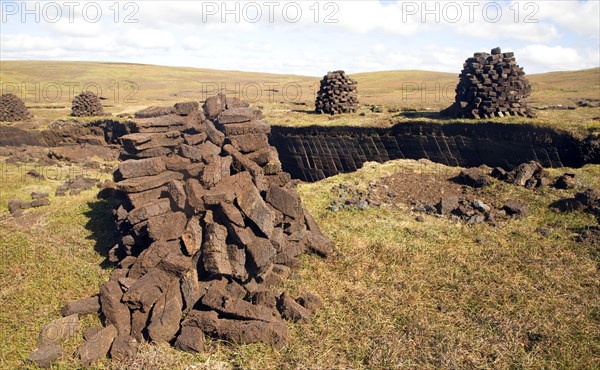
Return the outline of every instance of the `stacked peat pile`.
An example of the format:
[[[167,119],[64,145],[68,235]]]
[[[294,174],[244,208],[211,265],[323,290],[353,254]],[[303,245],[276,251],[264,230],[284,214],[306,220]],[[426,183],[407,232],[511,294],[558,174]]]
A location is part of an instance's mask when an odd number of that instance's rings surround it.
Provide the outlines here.
[[[3,94],[0,98],[0,121],[7,122],[13,122],[26,120],[30,118],[31,116],[23,101],[18,97],[12,93]]]
[[[146,108],[135,113],[135,118],[152,118],[170,115],[174,114],[182,116],[187,116],[197,111],[199,107],[198,102],[194,101],[185,102],[177,103],[172,107],[162,107],[154,106]]]
[[[72,111],[71,115],[75,117],[83,117],[100,116],[105,115],[100,99],[97,95],[91,92],[87,91],[83,92],[75,97],[72,102]]]
[[[118,264],[109,281],[101,287],[99,297],[72,302],[63,309],[63,315],[84,314],[100,311],[105,319],[106,328],[99,332],[106,338],[93,340],[108,344],[91,356],[91,341],[84,343],[78,353],[84,365],[109,354],[114,359],[122,359],[133,355],[138,341],[168,342],[185,351],[202,351],[205,335],[237,343],[265,342],[277,347],[285,346],[289,330],[283,320],[305,321],[321,301],[315,295],[307,294],[294,300],[285,294],[273,290],[273,286],[282,282],[299,263],[298,256],[307,251],[325,256],[331,252],[331,243],[320,231],[315,221],[303,207],[289,175],[282,171],[276,150],[268,144],[269,125],[261,121],[261,112],[238,100],[219,95],[208,99],[204,105],[205,114],[198,110],[185,110],[185,115],[169,114],[152,118],[136,118],[128,122],[129,134],[123,136],[122,161],[116,174],[117,195],[124,200],[114,211],[121,237],[108,256]]]
[[[502,53],[500,48],[494,48],[490,54],[482,52],[476,53],[464,63],[459,82],[456,89],[456,96],[454,104],[441,112],[442,115],[457,118],[481,118],[500,117],[511,115],[534,117],[532,111],[527,107],[526,100],[532,90],[531,85],[525,77],[523,70],[515,61],[514,52]]]
[[[357,94],[357,82],[345,75],[345,71],[341,71],[328,72],[320,82],[320,89],[317,95],[315,104],[317,113],[324,114],[354,113],[358,110],[359,104]]]

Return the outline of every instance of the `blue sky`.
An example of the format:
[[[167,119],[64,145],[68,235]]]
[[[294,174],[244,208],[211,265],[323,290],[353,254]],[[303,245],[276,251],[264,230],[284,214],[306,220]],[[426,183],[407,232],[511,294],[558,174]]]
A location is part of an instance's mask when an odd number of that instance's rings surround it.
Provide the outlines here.
[[[517,60],[529,73],[590,68],[600,66],[600,1],[375,1],[121,1],[0,1],[0,59],[111,61],[278,73],[288,73],[319,76],[328,70],[343,69],[350,73],[373,71],[417,69],[459,73],[464,60],[477,51],[487,51],[496,46],[516,53]]]

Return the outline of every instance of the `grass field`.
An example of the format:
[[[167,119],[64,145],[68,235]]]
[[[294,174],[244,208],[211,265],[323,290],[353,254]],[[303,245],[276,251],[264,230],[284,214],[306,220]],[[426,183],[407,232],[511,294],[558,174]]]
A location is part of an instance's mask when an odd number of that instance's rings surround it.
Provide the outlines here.
[[[263,109],[268,122],[273,125],[299,126],[314,125],[388,126],[398,123],[417,120],[430,121],[433,114],[450,105],[454,99],[454,92],[461,66],[457,66],[457,74],[420,71],[390,71],[358,74],[351,76],[358,81],[359,98],[363,105],[358,113],[333,118],[313,113],[315,93],[318,89],[320,77],[225,71],[129,64],[76,62],[0,61],[0,84],[4,91],[15,91],[21,95],[36,117],[34,125],[44,127],[54,120],[68,118],[73,94],[84,88],[99,92],[105,99],[106,111],[113,114],[132,113],[150,105],[170,105],[183,100],[203,100],[219,91],[242,98]],[[548,73],[528,76],[535,90],[530,99],[531,106],[565,105],[574,107],[573,98],[600,98],[600,68],[580,71]],[[539,111],[537,120],[513,117],[491,121],[516,123],[527,122],[556,127],[583,134],[600,131],[600,121],[593,119],[600,116],[600,108],[582,108],[572,111]],[[372,113],[371,105],[379,106],[382,113]],[[473,120],[459,120],[464,123]],[[441,123],[449,121],[433,120]]]
[[[303,201],[335,245],[335,254],[327,260],[305,255],[300,270],[281,287],[289,292],[312,291],[321,295],[325,306],[312,317],[311,323],[291,326],[291,344],[280,352],[261,344],[236,346],[211,342],[206,353],[194,356],[163,346],[142,345],[141,352],[126,365],[130,368],[238,368],[357,368],[381,369],[398,368],[597,368],[600,363],[600,317],[598,310],[600,287],[598,249],[573,242],[573,229],[593,224],[593,217],[579,213],[563,215],[549,210],[549,203],[575,192],[549,189],[532,191],[501,183],[493,185],[499,199],[516,198],[524,200],[530,208],[530,215],[521,220],[508,221],[499,228],[483,225],[469,227],[427,215],[425,222],[416,222],[414,213],[402,206],[333,213],[325,209],[334,197],[332,189],[343,182],[359,188],[397,171],[425,172],[433,175],[458,172],[457,168],[407,160],[367,166],[356,173],[341,175],[313,184],[303,184],[299,188]],[[0,313],[0,368],[17,368],[35,346],[37,333],[42,326],[58,316],[60,307],[67,301],[95,293],[111,270],[102,267],[103,254],[110,245],[109,224],[112,218],[109,203],[95,199],[96,190],[86,191],[77,196],[51,198],[51,206],[28,211],[22,219],[9,217],[5,207],[7,198],[24,197],[33,190],[53,191],[61,181],[50,179],[45,181],[25,180],[16,173],[4,179],[1,203],[0,240],[0,278],[2,309]],[[571,170],[587,185],[600,188],[600,166]],[[67,342],[66,350],[71,353],[83,339],[79,336]],[[552,229],[550,237],[544,238],[534,230],[542,226]],[[75,360],[67,358],[59,368],[77,368]],[[85,318],[83,328],[99,324],[97,319]],[[552,169],[553,176],[563,172]]]
[[[528,204],[530,212],[524,219],[507,221],[498,228],[487,225],[467,226],[429,215],[420,223],[413,212],[404,205],[332,213],[326,209],[335,196],[332,190],[342,182],[359,188],[396,172],[420,172],[434,176],[458,173],[459,169],[421,161],[402,160],[367,166],[355,173],[340,175],[315,183],[298,185],[302,200],[334,243],[335,253],[328,260],[303,255],[301,268],[280,287],[294,295],[307,290],[321,295],[324,305],[307,324],[291,325],[290,346],[280,351],[264,345],[233,345],[211,341],[205,353],[193,356],[165,346],[142,345],[139,353],[126,364],[99,363],[95,368],[168,369],[293,369],[498,368],[574,368],[591,369],[600,368],[600,249],[574,242],[574,230],[598,223],[585,213],[558,214],[548,208],[551,203],[590,186],[600,190],[600,165],[591,165],[578,169],[550,169],[552,176],[573,171],[582,185],[567,191],[550,188],[528,190],[496,181],[492,187],[499,199],[518,198]],[[97,188],[75,196],[53,197],[54,191],[69,174],[83,172],[81,166],[45,168],[46,180],[34,180],[24,175],[29,168],[11,166],[1,159],[0,205],[0,369],[27,368],[23,361],[34,349],[40,328],[57,317],[64,302],[94,294],[110,274],[111,268],[103,262],[113,240],[111,203],[96,199]],[[42,128],[54,120],[68,117],[71,97],[67,92],[68,83],[95,83],[101,85],[107,111],[113,114],[130,113],[149,105],[167,105],[184,100],[200,100],[213,93],[214,83],[232,95],[243,86],[267,86],[277,90],[272,99],[265,95],[251,104],[262,108],[269,123],[294,126],[315,124],[332,125],[385,126],[415,120],[446,122],[433,119],[432,113],[450,104],[440,96],[420,94],[446,84],[452,93],[458,74],[449,74],[415,71],[398,71],[358,74],[361,112],[334,118],[311,114],[318,77],[290,76],[140,65],[70,62],[22,62],[0,61],[0,84],[40,83],[38,96],[56,84],[64,87],[59,100],[25,98],[37,119],[17,125]],[[600,98],[600,68],[585,71],[552,73],[528,76],[537,88],[531,105],[572,105],[571,98]],[[584,134],[600,131],[599,108],[582,108],[571,111],[540,111],[537,119],[527,121]],[[51,206],[27,210],[22,218],[13,218],[7,211],[8,199],[28,199],[31,191],[50,191]],[[286,83],[303,88],[301,97],[294,102],[284,100],[283,90]],[[72,353],[83,340],[81,334],[65,344],[66,353]],[[68,355],[56,368],[75,369],[80,365]],[[99,324],[99,319],[88,317],[81,321],[82,329]],[[128,81],[140,88],[126,101]],[[552,232],[546,239],[535,231],[542,226]],[[383,113],[373,113],[368,105],[381,105]],[[519,123],[525,119],[510,118],[493,121]],[[103,180],[111,175],[88,173]]]

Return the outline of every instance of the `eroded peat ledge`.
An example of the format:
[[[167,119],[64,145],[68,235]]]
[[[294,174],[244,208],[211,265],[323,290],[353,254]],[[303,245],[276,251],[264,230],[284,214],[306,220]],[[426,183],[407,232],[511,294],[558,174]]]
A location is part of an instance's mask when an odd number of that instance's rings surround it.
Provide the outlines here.
[[[582,138],[560,130],[527,124],[469,123],[453,123],[443,124],[435,123],[412,122],[399,124],[389,128],[333,127],[322,127],[316,126],[297,128],[273,126],[270,141],[278,150],[284,169],[295,178],[310,182],[320,180],[341,173],[353,172],[361,167],[364,162],[373,161],[382,163],[393,159],[427,159],[444,165],[466,167],[485,165],[509,169],[528,161],[534,160],[546,167],[581,167],[587,164],[600,163],[600,140],[591,136]]]

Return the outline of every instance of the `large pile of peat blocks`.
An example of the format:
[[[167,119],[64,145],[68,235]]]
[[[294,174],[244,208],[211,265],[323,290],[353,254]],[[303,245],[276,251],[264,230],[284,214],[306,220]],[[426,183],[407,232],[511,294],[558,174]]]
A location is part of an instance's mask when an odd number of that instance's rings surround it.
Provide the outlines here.
[[[0,98],[0,121],[5,122],[13,122],[28,120],[31,116],[23,101],[18,97],[11,93],[5,93]]]
[[[66,317],[101,312],[105,326],[84,343],[77,352],[84,366],[109,354],[113,359],[121,360],[133,355],[140,341],[167,342],[184,351],[203,351],[205,336],[238,343],[264,342],[277,347],[285,346],[288,339],[288,327],[284,320],[299,322],[308,320],[311,312],[320,305],[320,299],[309,292],[294,298],[275,289],[300,263],[298,257],[305,252],[326,256],[332,251],[331,242],[323,235],[314,219],[304,208],[289,175],[282,171],[277,152],[268,142],[270,127],[264,121],[260,111],[237,99],[219,95],[206,100],[201,111],[197,102],[182,103],[168,109],[152,107],[140,112],[132,119],[127,122],[129,134],[122,137],[121,161],[115,174],[116,188],[115,196],[121,200],[114,212],[121,238],[109,253],[109,259],[118,264],[108,281],[102,285],[99,295],[66,304],[62,312]]]
[[[75,96],[72,102],[72,111],[71,115],[75,117],[85,117],[100,116],[105,115],[102,104],[100,99],[97,95],[92,92],[87,91]]]
[[[320,88],[317,94],[315,105],[316,113],[323,114],[328,114],[353,113],[357,111],[359,106],[357,91],[357,82],[346,75],[345,72],[341,71],[328,72],[320,82]]]
[[[508,115],[531,117],[535,116],[527,106],[526,99],[532,91],[532,87],[526,78],[523,69],[518,65],[512,52],[502,53],[500,48],[493,48],[490,54],[483,52],[476,53],[465,61],[456,90],[455,103],[441,112],[442,115],[457,118],[481,118],[502,117]]]

